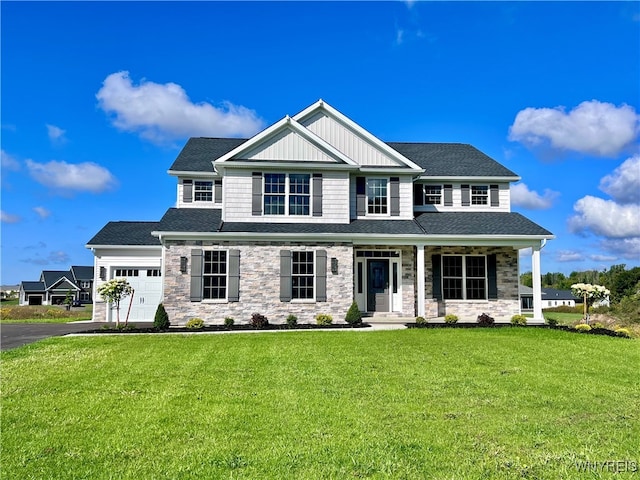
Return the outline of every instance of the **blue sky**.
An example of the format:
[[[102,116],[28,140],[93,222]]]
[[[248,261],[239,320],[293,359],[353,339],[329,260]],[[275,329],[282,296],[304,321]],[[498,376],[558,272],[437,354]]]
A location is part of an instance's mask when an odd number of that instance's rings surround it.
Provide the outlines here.
[[[83,246],[109,220],[158,220],[175,202],[175,179],[165,174],[189,136],[248,136],[321,98],[384,141],[462,142],[474,145],[520,175],[523,180],[513,187],[513,208],[556,234],[543,250],[542,271],[565,271],[607,268],[614,264],[640,265],[640,11],[639,2],[257,2],[105,2],[1,2],[1,137],[2,150],[1,203],[1,284],[37,279],[41,270],[93,263],[92,253]],[[531,262],[524,256],[520,269],[527,270]]]

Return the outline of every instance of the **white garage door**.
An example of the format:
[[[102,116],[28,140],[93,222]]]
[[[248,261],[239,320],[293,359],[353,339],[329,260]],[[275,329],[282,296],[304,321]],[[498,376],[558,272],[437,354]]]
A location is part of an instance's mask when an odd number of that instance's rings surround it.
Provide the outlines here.
[[[133,296],[123,299],[120,306],[120,320],[124,321],[130,306],[129,321],[153,321],[156,310],[161,300],[162,287],[161,270],[158,268],[149,268],[139,267],[137,268],[116,268],[114,274],[114,278],[125,278],[134,289]],[[116,317],[116,312],[112,309],[111,316],[111,321],[115,321]]]

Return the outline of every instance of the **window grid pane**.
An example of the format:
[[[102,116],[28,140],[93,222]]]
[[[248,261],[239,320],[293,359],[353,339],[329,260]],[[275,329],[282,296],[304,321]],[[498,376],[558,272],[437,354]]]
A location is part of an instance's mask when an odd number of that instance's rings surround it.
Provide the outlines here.
[[[472,205],[488,205],[488,186],[471,186],[471,201]]]
[[[442,257],[442,277],[443,293],[444,299],[450,299],[485,300],[487,294],[486,290],[487,286],[486,277],[486,256],[455,256],[447,255]]]
[[[213,182],[209,181],[194,181],[194,201],[206,201],[211,202],[213,199]]]
[[[292,299],[314,299],[314,252],[297,252],[295,250],[292,254]]]
[[[310,174],[289,174],[289,215],[309,215],[310,195]]]
[[[227,280],[226,276],[227,270],[227,251],[204,251],[204,258],[203,293],[203,299],[226,299],[226,292]]]
[[[441,197],[442,187],[439,185],[424,185],[424,201],[425,205],[441,205]]]
[[[370,214],[387,214],[387,179],[368,179],[367,184],[367,190],[368,212]]]

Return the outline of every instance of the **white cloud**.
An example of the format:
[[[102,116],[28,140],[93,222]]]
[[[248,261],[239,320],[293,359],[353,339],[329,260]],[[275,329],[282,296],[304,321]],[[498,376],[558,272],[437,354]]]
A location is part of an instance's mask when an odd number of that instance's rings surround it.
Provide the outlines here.
[[[640,154],[637,154],[628,159],[621,165],[615,169],[613,173],[602,178],[599,187],[603,191],[611,196],[612,198],[621,203],[640,203]]]
[[[548,108],[527,108],[517,113],[514,123],[510,128],[509,139],[520,142],[530,147],[535,147],[548,144],[553,148],[561,150],[570,150],[586,154],[601,156],[616,156],[636,139],[640,130],[640,117],[631,106],[624,104],[618,107],[610,103],[593,100],[583,102],[572,110],[566,112],[564,107]]]
[[[3,223],[18,223],[22,220],[21,219],[20,217],[16,215],[10,214],[2,210],[0,210],[0,221]]]
[[[26,164],[30,174],[35,180],[43,185],[57,190],[68,191],[86,191],[94,193],[99,193],[112,188],[116,185],[116,179],[107,169],[91,162],[87,162],[76,164],[70,164],[63,161],[51,161],[47,163],[38,163],[27,159]]]
[[[619,257],[615,256],[599,254],[593,254],[589,255],[589,259],[600,262],[611,262],[615,261]]]
[[[40,206],[39,206],[32,208],[41,219],[44,219],[48,218],[51,214],[51,212],[45,208]]]
[[[581,253],[573,251],[567,250],[561,250],[556,252],[556,261],[561,262],[574,262],[583,261],[585,257]]]
[[[555,199],[559,196],[559,193],[546,188],[542,196],[535,191],[531,191],[525,183],[519,183],[511,187],[511,200],[512,204],[518,206],[529,209],[537,210],[548,209],[552,207]]]
[[[620,205],[613,201],[590,196],[585,196],[574,204],[575,215],[569,219],[569,227],[572,232],[577,233],[589,231],[597,235],[609,238],[619,238],[640,237],[640,205],[633,204],[625,205]]]
[[[601,247],[605,250],[613,253],[630,260],[637,260],[640,256],[640,237],[634,237],[636,238],[614,239],[606,239],[601,242]]]
[[[55,143],[62,143],[66,141],[65,135],[66,131],[54,125],[46,124],[49,140]]]
[[[247,137],[254,135],[264,127],[264,123],[253,110],[226,102],[219,108],[205,102],[193,103],[181,86],[174,83],[160,84],[143,80],[138,85],[134,85],[125,70],[107,76],[96,96],[102,109],[107,113],[112,115],[113,124],[122,131],[137,132],[145,139],[161,144],[176,139],[198,136]]]
[[[0,152],[0,165],[3,170],[11,170],[15,171],[20,169],[20,163],[11,155],[2,149]]]

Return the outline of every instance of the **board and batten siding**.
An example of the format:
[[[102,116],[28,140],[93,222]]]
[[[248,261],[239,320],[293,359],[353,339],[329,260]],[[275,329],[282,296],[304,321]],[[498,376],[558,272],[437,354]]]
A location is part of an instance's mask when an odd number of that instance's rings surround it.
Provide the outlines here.
[[[349,223],[349,174],[345,172],[322,172],[322,216],[252,215],[252,171],[243,169],[233,170],[228,168],[225,175],[223,194],[225,207],[224,222],[278,223]],[[298,173],[295,171],[274,171],[274,173]]]
[[[381,167],[405,167],[406,165],[395,160],[344,125],[320,112],[301,123],[311,131],[345,154],[351,159],[360,165],[364,166]]]
[[[266,160],[289,161],[315,161],[336,163],[336,159],[326,153],[294,131],[284,131],[246,153],[242,157],[251,160]]]

